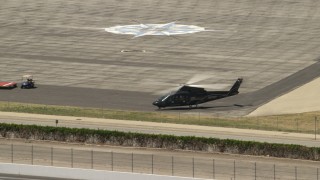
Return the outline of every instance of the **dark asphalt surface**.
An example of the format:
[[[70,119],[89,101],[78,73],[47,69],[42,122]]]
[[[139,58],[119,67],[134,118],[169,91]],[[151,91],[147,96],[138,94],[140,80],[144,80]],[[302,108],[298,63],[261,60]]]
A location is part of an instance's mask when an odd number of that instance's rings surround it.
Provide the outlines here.
[[[18,102],[42,104],[86,107],[103,108],[125,110],[148,111],[157,111],[157,108],[152,105],[153,101],[159,97],[148,93],[125,91],[100,89],[82,88],[55,86],[51,86],[38,84],[36,89],[22,89],[18,88],[10,90],[1,90],[0,101]],[[288,92],[320,76],[320,63],[316,61],[316,63],[282,80],[257,91],[249,93],[241,94],[241,86],[240,89],[240,94],[236,96],[223,99],[203,104],[198,108],[190,109],[187,107],[167,108],[161,111],[173,112],[177,111],[184,112],[203,112],[223,114],[235,116],[247,114],[261,105],[270,101],[275,98]]]
[[[3,174],[0,173],[0,180],[67,180],[69,179],[59,178],[53,178],[45,177],[33,176],[19,175]]]

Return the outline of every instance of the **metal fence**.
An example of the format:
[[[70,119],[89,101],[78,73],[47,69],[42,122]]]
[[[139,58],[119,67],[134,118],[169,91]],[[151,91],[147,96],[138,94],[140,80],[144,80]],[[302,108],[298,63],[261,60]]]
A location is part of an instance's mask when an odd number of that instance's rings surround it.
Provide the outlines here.
[[[178,176],[211,179],[239,179],[243,180],[252,179],[286,179],[305,180],[314,179],[319,180],[319,168],[302,166],[292,166],[268,163],[234,160],[199,158],[180,156],[169,156],[148,154],[128,153],[122,153],[109,151],[105,151],[73,149],[28,145],[0,144],[0,161],[3,162],[38,165],[66,167],[91,169],[128,172],[152,174]]]

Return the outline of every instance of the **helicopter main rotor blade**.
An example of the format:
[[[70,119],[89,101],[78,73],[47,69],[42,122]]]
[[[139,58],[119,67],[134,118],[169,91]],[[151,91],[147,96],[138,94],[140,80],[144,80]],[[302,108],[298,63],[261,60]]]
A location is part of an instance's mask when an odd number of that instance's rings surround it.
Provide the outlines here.
[[[152,94],[157,95],[165,95],[170,93],[171,92],[176,91],[182,86],[178,86],[178,87],[171,88],[164,90],[158,91]]]
[[[218,90],[225,89],[230,87],[230,84],[211,84],[195,85],[192,84],[187,86],[193,87],[197,87],[201,88],[210,89]]]
[[[208,79],[212,77],[212,75],[198,74],[197,74],[191,78],[186,84],[189,84],[187,85],[196,83],[198,82],[201,81]]]

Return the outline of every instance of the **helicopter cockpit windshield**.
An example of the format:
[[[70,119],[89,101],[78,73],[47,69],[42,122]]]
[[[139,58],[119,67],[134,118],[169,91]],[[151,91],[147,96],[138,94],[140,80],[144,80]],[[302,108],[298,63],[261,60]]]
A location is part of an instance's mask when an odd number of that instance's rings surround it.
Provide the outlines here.
[[[168,102],[169,99],[169,102],[171,98],[172,100],[172,97],[175,92],[171,92],[171,93],[165,95],[161,97],[157,100],[153,102],[153,105],[155,105],[159,107],[163,107],[161,106],[165,107]]]
[[[172,92],[168,93],[165,95],[159,98],[158,101],[162,101],[162,102],[169,98],[169,97],[173,95],[178,91],[170,91]]]
[[[164,96],[159,99],[159,100],[163,102],[164,101],[169,97],[171,96],[171,92],[170,94]]]

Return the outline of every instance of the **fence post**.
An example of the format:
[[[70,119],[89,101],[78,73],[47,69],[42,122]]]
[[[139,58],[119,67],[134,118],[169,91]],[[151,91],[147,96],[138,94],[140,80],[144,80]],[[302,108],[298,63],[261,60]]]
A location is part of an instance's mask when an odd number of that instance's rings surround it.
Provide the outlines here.
[[[154,155],[152,153],[152,175],[154,172]]]
[[[93,169],[93,162],[94,164],[93,155],[93,150],[91,150],[91,169]]]
[[[174,176],[174,157],[172,155],[172,176]]]
[[[317,116],[315,116],[315,139],[316,141],[317,129]]]
[[[53,166],[53,147],[51,147],[51,166]]]
[[[234,159],[234,180],[236,179],[236,163]]]
[[[274,166],[274,180],[276,180],[276,174],[275,163]]]
[[[11,144],[11,163],[13,163],[13,144]]]
[[[297,180],[297,167],[295,165],[295,180]]]
[[[213,179],[215,179],[215,159],[213,159]]]
[[[317,180],[319,180],[319,168],[317,168]]]
[[[71,168],[73,168],[73,148],[71,148]]]
[[[111,168],[113,172],[113,151],[111,151]]]
[[[256,162],[254,164],[255,168],[254,166],[255,176],[255,180],[256,180],[257,176],[256,175],[256,171],[257,167]]]
[[[33,165],[33,144],[31,147],[31,165]]]
[[[133,161],[134,156],[133,158],[133,152],[132,154],[132,158],[131,156],[132,164],[132,173],[133,171],[133,165],[134,167],[133,163],[134,159]]]
[[[193,178],[195,177],[195,173],[194,170],[195,172],[194,161],[194,157],[192,158],[193,168]]]
[[[101,112],[101,117],[104,118],[104,108],[102,103]]]

